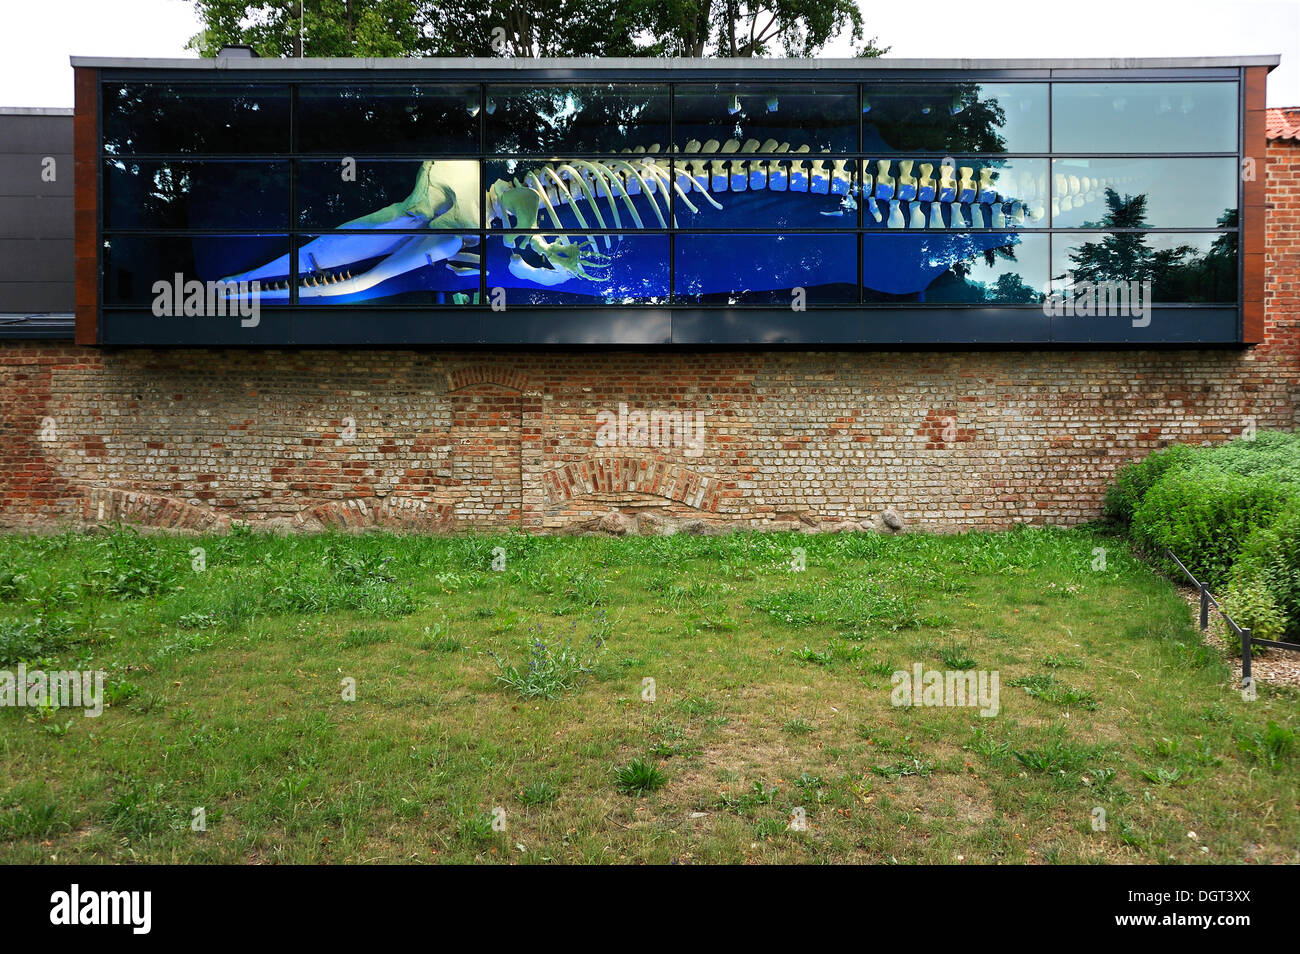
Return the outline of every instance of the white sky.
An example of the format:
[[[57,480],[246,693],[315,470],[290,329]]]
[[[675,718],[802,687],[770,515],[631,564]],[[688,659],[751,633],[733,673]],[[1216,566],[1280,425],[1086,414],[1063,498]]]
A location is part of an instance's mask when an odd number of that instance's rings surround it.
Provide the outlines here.
[[[890,56],[943,58],[1220,56],[1248,54],[1282,54],[1282,64],[1269,75],[1268,105],[1300,105],[1300,0],[1089,0],[1085,3],[1061,3],[1050,0],[996,0],[987,4],[942,4],[928,15],[901,16],[877,2],[862,2],[868,30],[892,48]],[[73,96],[69,55],[132,57],[190,57],[183,45],[199,28],[190,0],[0,0],[0,106],[72,106]],[[849,55],[849,43],[829,48],[827,55]]]

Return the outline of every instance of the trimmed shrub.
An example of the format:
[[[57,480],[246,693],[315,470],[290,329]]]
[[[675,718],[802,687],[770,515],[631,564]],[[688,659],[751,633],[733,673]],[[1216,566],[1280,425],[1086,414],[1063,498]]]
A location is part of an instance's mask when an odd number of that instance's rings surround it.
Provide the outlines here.
[[[1246,476],[1196,467],[1170,469],[1145,493],[1134,514],[1131,531],[1138,543],[1162,557],[1165,548],[1171,549],[1198,578],[1214,587],[1225,582],[1243,544],[1253,530],[1271,524],[1285,508],[1300,506],[1295,490],[1264,475]]]
[[[1279,635],[1270,636],[1231,613],[1241,626],[1251,626],[1254,634],[1264,638],[1300,641],[1300,507],[1291,507],[1273,525],[1259,528],[1250,534],[1244,543],[1233,572],[1228,598],[1232,598],[1233,594],[1253,589],[1264,593],[1282,620]]]
[[[1105,502],[1105,512],[1107,517],[1126,526],[1130,524],[1139,505],[1150,488],[1170,469],[1186,465],[1194,459],[1195,451],[1189,446],[1175,444],[1153,453],[1143,459],[1124,466],[1117,472],[1115,481],[1108,489]]]
[[[1272,594],[1260,579],[1233,580],[1221,602],[1221,607],[1239,626],[1250,629],[1253,637],[1274,640],[1281,639],[1286,630],[1287,620]],[[1240,655],[1242,642],[1233,629],[1223,620],[1221,632],[1224,644],[1230,652]]]

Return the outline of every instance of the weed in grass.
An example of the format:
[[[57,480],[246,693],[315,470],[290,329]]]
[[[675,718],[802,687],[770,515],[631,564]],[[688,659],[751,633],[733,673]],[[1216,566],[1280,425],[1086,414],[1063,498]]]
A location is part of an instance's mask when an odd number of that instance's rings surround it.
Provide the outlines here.
[[[701,699],[697,697],[688,697],[677,702],[676,707],[687,716],[691,717],[711,715],[719,711],[720,706],[716,701]]]
[[[369,646],[387,642],[389,638],[385,631],[374,628],[355,628],[350,630],[344,635],[339,644],[340,649],[351,649]]]
[[[811,734],[814,730],[814,726],[806,720],[801,718],[796,718],[786,722],[781,729],[788,734],[797,736]]]
[[[829,666],[833,661],[833,655],[828,651],[817,651],[806,646],[799,649],[793,650],[790,655],[801,662],[805,662],[823,666]]]
[[[478,812],[470,814],[466,814],[462,811],[457,828],[457,835],[459,840],[472,846],[484,845],[492,843],[498,839],[498,833],[493,829],[494,819],[492,814]]]
[[[1239,747],[1246,753],[1272,770],[1276,770],[1281,764],[1294,756],[1297,750],[1297,733],[1269,720],[1263,730],[1252,733],[1249,737],[1238,740]]]
[[[720,794],[715,807],[729,811],[742,816],[750,815],[757,807],[770,805],[774,802],[778,793],[778,788],[774,786],[770,788],[766,787],[761,781],[755,781],[747,792],[736,795],[726,792]]]
[[[927,777],[931,775],[934,769],[933,763],[913,756],[890,764],[873,766],[871,771],[880,776],[890,779],[912,776]]]
[[[1140,773],[1141,777],[1152,783],[1163,786],[1172,785],[1184,777],[1180,769],[1167,769],[1163,767],[1158,767],[1154,769],[1142,769]]]
[[[776,819],[765,819],[758,822],[754,827],[754,836],[758,839],[765,839],[777,836],[785,832],[789,827],[789,823]]]
[[[1044,659],[1044,665],[1050,668],[1056,669],[1063,668],[1078,669],[1083,668],[1083,663],[1078,658],[1063,654],[1048,654]]]
[[[52,660],[73,646],[75,642],[73,621],[65,615],[41,616],[26,622],[12,619],[0,620],[0,666],[12,667],[21,662],[36,663]]]
[[[1008,686],[1023,688],[1028,695],[1055,704],[1090,711],[1096,710],[1098,706],[1096,698],[1090,693],[1084,690],[1058,683],[1054,674],[1036,674],[1031,676],[1019,678],[1008,681]]]
[[[794,780],[794,784],[798,787],[809,790],[815,790],[822,787],[823,783],[822,777],[804,772]]]
[[[616,771],[616,788],[623,794],[642,796],[663,786],[667,783],[667,775],[658,767],[639,757]]]
[[[518,799],[523,805],[540,805],[549,803],[558,799],[559,791],[557,787],[548,781],[540,780],[531,783],[519,792]]]
[[[973,670],[976,666],[976,661],[969,654],[965,647],[951,645],[939,649],[939,657],[949,671],[966,671]]]
[[[1109,751],[1105,746],[1083,745],[1071,742],[1060,732],[1055,732],[1050,740],[1043,747],[1021,750],[1013,750],[1012,755],[1025,767],[1045,773],[1068,773],[1080,771],[1108,755]]]
[[[575,688],[581,679],[595,671],[596,659],[604,644],[603,639],[594,635],[587,637],[580,645],[574,645],[571,640],[557,639],[549,643],[543,640],[539,624],[535,636],[529,645],[525,661],[519,665],[510,663],[495,653],[490,653],[499,668],[498,682],[513,689],[525,698],[549,698]]]

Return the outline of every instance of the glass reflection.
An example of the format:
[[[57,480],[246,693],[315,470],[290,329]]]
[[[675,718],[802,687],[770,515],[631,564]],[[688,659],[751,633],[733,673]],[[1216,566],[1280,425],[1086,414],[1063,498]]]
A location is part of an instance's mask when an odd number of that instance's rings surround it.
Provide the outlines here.
[[[282,153],[289,148],[289,86],[208,82],[201,85],[137,83],[107,84],[103,87],[103,151],[109,154],[189,154],[198,153],[253,154]]]
[[[593,236],[577,234],[537,234],[488,237],[488,266],[487,281],[490,296],[502,292],[506,304],[643,304],[666,303],[669,293],[668,236],[662,235],[610,234]]]
[[[102,250],[103,272],[103,297],[105,305],[148,305],[155,300],[154,284],[160,281],[174,284],[178,275],[181,282],[217,282],[235,279],[239,272],[257,267],[262,262],[287,259],[289,240],[287,235],[237,235],[169,236],[113,234],[104,237]],[[275,304],[268,284],[264,289],[263,304]]]
[[[1176,233],[1111,232],[1099,233],[1058,234],[1053,237],[1052,258],[1052,289],[1057,293],[1082,283],[1152,283],[1152,299],[1159,302],[1198,303],[1232,303],[1237,299],[1238,237],[1236,232],[1216,234]],[[1222,225],[1235,228],[1238,216],[1232,212],[1225,214]],[[1122,206],[1114,218],[1123,221],[1132,208]]]
[[[1142,226],[1185,228],[1212,228],[1237,206],[1237,160],[1230,158],[1140,159],[1053,159],[1052,225],[1059,227],[1084,228],[1105,228],[1114,224],[1108,219],[1122,203],[1132,204],[1138,211]]]
[[[923,303],[1039,304],[1043,301],[1048,280],[1048,240],[1046,235],[1022,235],[1011,233],[925,233],[877,234],[864,236],[863,269],[864,301],[872,303],[918,302]]]
[[[944,154],[967,153],[1045,152],[1048,148],[1047,127],[1047,84],[987,84],[971,83],[887,84],[867,84],[861,102],[864,152],[926,151]]]
[[[960,158],[943,161],[904,159],[869,159],[862,162],[861,180],[865,197],[863,223],[867,229],[1017,229],[1046,227],[1048,194],[1047,159],[974,159]]]
[[[1238,131],[1237,83],[1057,83],[1053,85],[1052,126],[1054,152],[1102,153],[1107,152],[1236,152]]]
[[[401,85],[360,84],[337,86],[322,86],[300,85],[296,113],[297,150],[338,155],[408,153],[473,152],[477,150],[481,88],[476,84],[436,86],[415,84]]]
[[[691,151],[691,144],[704,147],[711,141],[722,143],[732,140],[744,147],[751,142],[758,149],[769,144],[775,149],[785,142],[791,149],[806,146],[813,152],[852,152],[857,150],[858,122],[855,106],[857,93],[852,85],[775,83],[717,84],[706,85],[680,84],[676,87],[674,101],[675,141],[682,150]]]
[[[301,305],[396,304],[467,305],[480,303],[481,237],[446,233],[431,234],[427,231],[413,234],[377,233],[373,235],[331,234],[301,237],[298,252],[297,298]],[[261,273],[279,272],[288,262],[278,261],[263,267]]]
[[[104,228],[150,228],[183,229],[234,228],[278,230],[288,229],[289,209],[288,162],[223,160],[194,161],[172,160],[138,160],[124,157],[103,161]]]
[[[667,86],[639,84],[586,84],[569,86],[488,86],[486,104],[487,151],[493,153],[542,154],[641,151],[651,153],[668,152],[669,100]]]
[[[678,235],[675,240],[675,278],[677,295],[689,303],[723,305],[763,303],[787,306],[800,300],[808,305],[857,302],[857,244],[854,234],[792,233],[782,234]]]
[[[297,197],[299,226],[311,229],[405,229],[426,228],[460,230],[479,227],[480,194],[479,163],[474,160],[438,160],[434,161],[350,159],[346,160],[303,160],[298,163]]]

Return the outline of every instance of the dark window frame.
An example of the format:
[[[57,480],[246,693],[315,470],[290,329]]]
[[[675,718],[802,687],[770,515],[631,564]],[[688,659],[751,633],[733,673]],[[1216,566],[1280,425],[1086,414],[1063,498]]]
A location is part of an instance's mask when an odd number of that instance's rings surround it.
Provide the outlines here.
[[[864,234],[891,234],[893,230],[866,227],[863,203],[859,201],[857,226],[778,229],[791,232],[852,232],[856,237],[859,275],[857,303],[809,305],[791,321],[787,310],[761,305],[632,304],[518,305],[503,315],[492,311],[487,298],[486,266],[480,269],[480,302],[469,305],[368,304],[317,306],[297,302],[268,308],[278,329],[272,337],[252,343],[246,330],[179,328],[174,318],[164,330],[145,331],[154,319],[135,306],[105,304],[102,268],[97,295],[103,343],[414,344],[469,343],[522,344],[882,343],[915,344],[1047,343],[1081,341],[1157,344],[1241,342],[1243,217],[1239,214],[1237,228],[1156,228],[1132,230],[1153,233],[1238,233],[1237,300],[1229,306],[1182,303],[1161,304],[1154,311],[1179,325],[1160,335],[1129,334],[1120,329],[1055,329],[1037,305],[864,303],[861,274]],[[590,70],[541,70],[533,77],[539,85],[630,83],[664,84],[670,93],[668,141],[673,142],[676,113],[671,101],[678,86],[776,81],[857,84],[859,103],[865,87],[961,82],[1047,85],[1047,152],[961,153],[974,160],[1043,159],[1052,189],[1052,158],[1234,158],[1240,166],[1243,157],[1244,67],[1162,70],[1052,70],[892,71],[886,76],[839,70],[623,70],[596,67]],[[1238,140],[1236,153],[1053,152],[1052,84],[1111,82],[1182,82],[1236,83]],[[326,159],[321,153],[298,153],[296,104],[299,86],[319,81],[354,86],[450,82],[480,88],[478,152],[367,155],[357,161],[419,159],[476,161],[483,178],[489,162],[512,158],[512,154],[489,152],[484,128],[487,87],[521,84],[518,70],[404,70],[400,74],[347,70],[242,71],[215,80],[178,70],[113,70],[100,71],[101,87],[148,81],[208,89],[218,85],[285,84],[291,89],[289,150],[281,153],[131,153],[129,159],[267,159],[288,160],[291,264],[296,273],[298,238],[325,230],[300,227],[296,204],[299,162]],[[106,235],[138,233],[177,235],[246,234],[248,228],[215,230],[103,229],[102,160],[129,157],[104,151],[102,130],[105,101],[101,95],[98,148],[101,201],[95,241],[101,249]],[[716,229],[672,225],[637,230],[669,236],[670,291],[674,282],[675,240],[680,233],[771,233],[774,228]],[[888,155],[862,151],[862,122],[859,110],[858,152],[827,156],[855,160],[940,156],[918,150]],[[1024,226],[1023,231],[1049,235],[1097,231],[1080,227],[1056,228],[1049,217],[1043,226]],[[645,328],[631,336],[610,331],[633,313]],[[481,218],[480,243],[511,230],[488,228]],[[671,181],[676,181],[674,153],[662,153]],[[461,324],[472,314],[472,328],[451,330],[445,318]],[[946,313],[951,328],[939,332],[932,325]],[[627,231],[612,228],[583,230],[594,234]],[[1007,325],[1021,329],[1010,338],[1002,332]],[[1242,185],[1238,176],[1238,211],[1242,209]],[[534,162],[538,154],[513,155]]]

